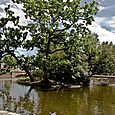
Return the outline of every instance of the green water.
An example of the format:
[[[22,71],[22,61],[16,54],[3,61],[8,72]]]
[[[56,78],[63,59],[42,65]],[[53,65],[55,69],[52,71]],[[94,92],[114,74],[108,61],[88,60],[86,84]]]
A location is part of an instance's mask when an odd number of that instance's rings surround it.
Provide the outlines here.
[[[76,89],[72,90],[54,91],[48,91],[46,92],[35,89],[30,90],[30,87],[21,86],[15,83],[15,80],[11,80],[4,79],[0,80],[0,110],[6,110],[19,113],[22,115],[68,115],[115,115],[115,86],[108,86],[100,87],[102,86],[97,86],[86,88]]]

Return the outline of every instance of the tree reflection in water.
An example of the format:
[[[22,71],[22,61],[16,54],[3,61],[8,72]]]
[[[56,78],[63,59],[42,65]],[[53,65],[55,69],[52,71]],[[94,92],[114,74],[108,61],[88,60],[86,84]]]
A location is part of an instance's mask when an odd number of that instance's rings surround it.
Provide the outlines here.
[[[38,113],[37,111],[36,113],[36,108],[38,108],[38,100],[36,95],[35,92],[33,92],[31,93],[32,88],[31,86],[30,89],[28,86],[26,90],[29,88],[29,89],[28,91],[24,91],[22,90],[22,95],[21,92],[19,96],[19,93],[17,96],[13,96],[17,94],[15,93],[18,93],[18,90],[19,86],[16,90],[15,87],[15,83],[13,82],[12,84],[12,80],[8,81],[3,81],[1,82],[0,80],[0,103],[1,107],[0,105],[0,110],[3,110],[10,111],[23,114]],[[12,93],[13,91],[14,95]],[[23,86],[21,87],[22,88],[23,88]]]
[[[115,98],[114,100],[115,94],[115,87],[97,87],[87,88],[75,89],[67,91],[68,90],[54,91],[41,91],[37,88],[27,87],[20,86],[15,83],[11,81],[5,81],[1,86],[1,80],[0,83],[0,88],[2,89],[0,92],[0,110],[8,110],[14,112],[21,113],[21,115],[51,115],[49,114],[54,113],[57,115],[109,115],[107,114],[115,115]]]

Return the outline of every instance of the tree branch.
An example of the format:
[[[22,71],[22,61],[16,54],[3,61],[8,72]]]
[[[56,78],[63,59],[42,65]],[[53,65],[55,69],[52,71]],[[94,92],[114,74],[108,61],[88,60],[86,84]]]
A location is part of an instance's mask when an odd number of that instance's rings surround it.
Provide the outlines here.
[[[25,69],[25,71],[30,78],[31,82],[35,81],[34,80],[33,76],[31,74],[27,68],[26,67],[24,63],[23,66],[21,62],[13,52],[9,50],[6,50],[6,52],[15,58],[17,62],[22,68],[24,71]]]
[[[60,48],[62,49],[57,49],[49,53],[52,54],[59,51],[63,50],[67,50],[67,48]]]
[[[79,20],[86,20],[84,18],[80,17],[78,19],[74,19],[73,23],[62,29],[54,30],[54,32],[62,32],[70,28],[72,27],[70,26],[72,26]]]

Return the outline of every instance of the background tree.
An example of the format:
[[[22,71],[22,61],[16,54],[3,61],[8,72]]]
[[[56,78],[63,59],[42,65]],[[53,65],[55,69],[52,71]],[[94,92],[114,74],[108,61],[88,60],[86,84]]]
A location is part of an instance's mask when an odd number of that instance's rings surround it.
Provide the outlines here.
[[[99,43],[98,35],[94,33],[91,35],[86,37],[89,37],[85,40],[88,40],[84,42],[84,50],[87,57],[87,60],[86,60],[88,63],[88,72],[89,76],[92,76],[94,74],[96,62],[97,64],[98,62],[97,63],[99,56],[99,51],[98,47],[100,46],[100,41]]]
[[[6,66],[10,68],[15,67],[17,64],[16,60],[15,59],[15,58],[10,55],[7,55],[2,58],[2,62],[5,63]]]
[[[112,42],[108,43],[109,42],[104,42],[98,47],[99,53],[97,63],[96,65],[95,63],[95,74],[104,74],[115,75],[115,68],[114,70],[115,62],[115,49],[114,51],[115,47],[115,44],[114,46]]]

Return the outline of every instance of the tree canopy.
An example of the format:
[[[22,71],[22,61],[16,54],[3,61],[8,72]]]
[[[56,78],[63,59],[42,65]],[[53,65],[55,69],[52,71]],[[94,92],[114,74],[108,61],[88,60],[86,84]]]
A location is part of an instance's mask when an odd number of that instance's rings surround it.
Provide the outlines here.
[[[114,70],[115,62],[115,46],[112,42],[108,43],[109,42],[103,42],[103,43],[99,45],[98,49],[98,53],[97,57],[98,57],[94,66],[94,74],[98,74],[101,75],[99,74],[106,75],[115,75],[115,68]]]
[[[93,56],[94,58],[95,52],[94,48],[95,48],[93,40],[94,38],[93,34],[89,30],[86,25],[90,25],[94,20],[93,16],[97,13],[98,9],[98,3],[95,1],[90,2],[92,3],[87,3],[87,2],[83,5],[81,5],[81,0],[72,0],[74,1],[68,0],[23,0],[25,1],[19,0],[12,0],[13,2],[23,4],[23,10],[25,14],[25,17],[31,19],[31,23],[29,23],[25,26],[19,24],[19,16],[17,16],[17,17],[13,15],[13,11],[10,10],[10,6],[6,7],[5,9],[6,13],[6,17],[1,18],[0,21],[1,34],[0,45],[0,51],[10,54],[16,58],[17,62],[21,65],[21,63],[14,53],[14,51],[18,48],[26,48],[27,50],[32,49],[35,47],[39,50],[36,57],[33,63],[34,65],[35,66],[39,68],[39,70],[43,72],[43,79],[46,83],[49,79],[53,79],[57,81],[60,81],[64,83],[83,84],[87,83],[86,77],[89,73],[88,74],[89,70],[90,63],[89,65],[88,58]],[[31,79],[33,82],[33,78],[30,74],[25,64],[21,66],[29,75]],[[10,22],[16,27],[7,27],[8,22]],[[28,34],[31,36],[31,40],[27,40]],[[87,55],[90,52],[91,56]],[[92,50],[93,52],[94,54],[92,54]]]

